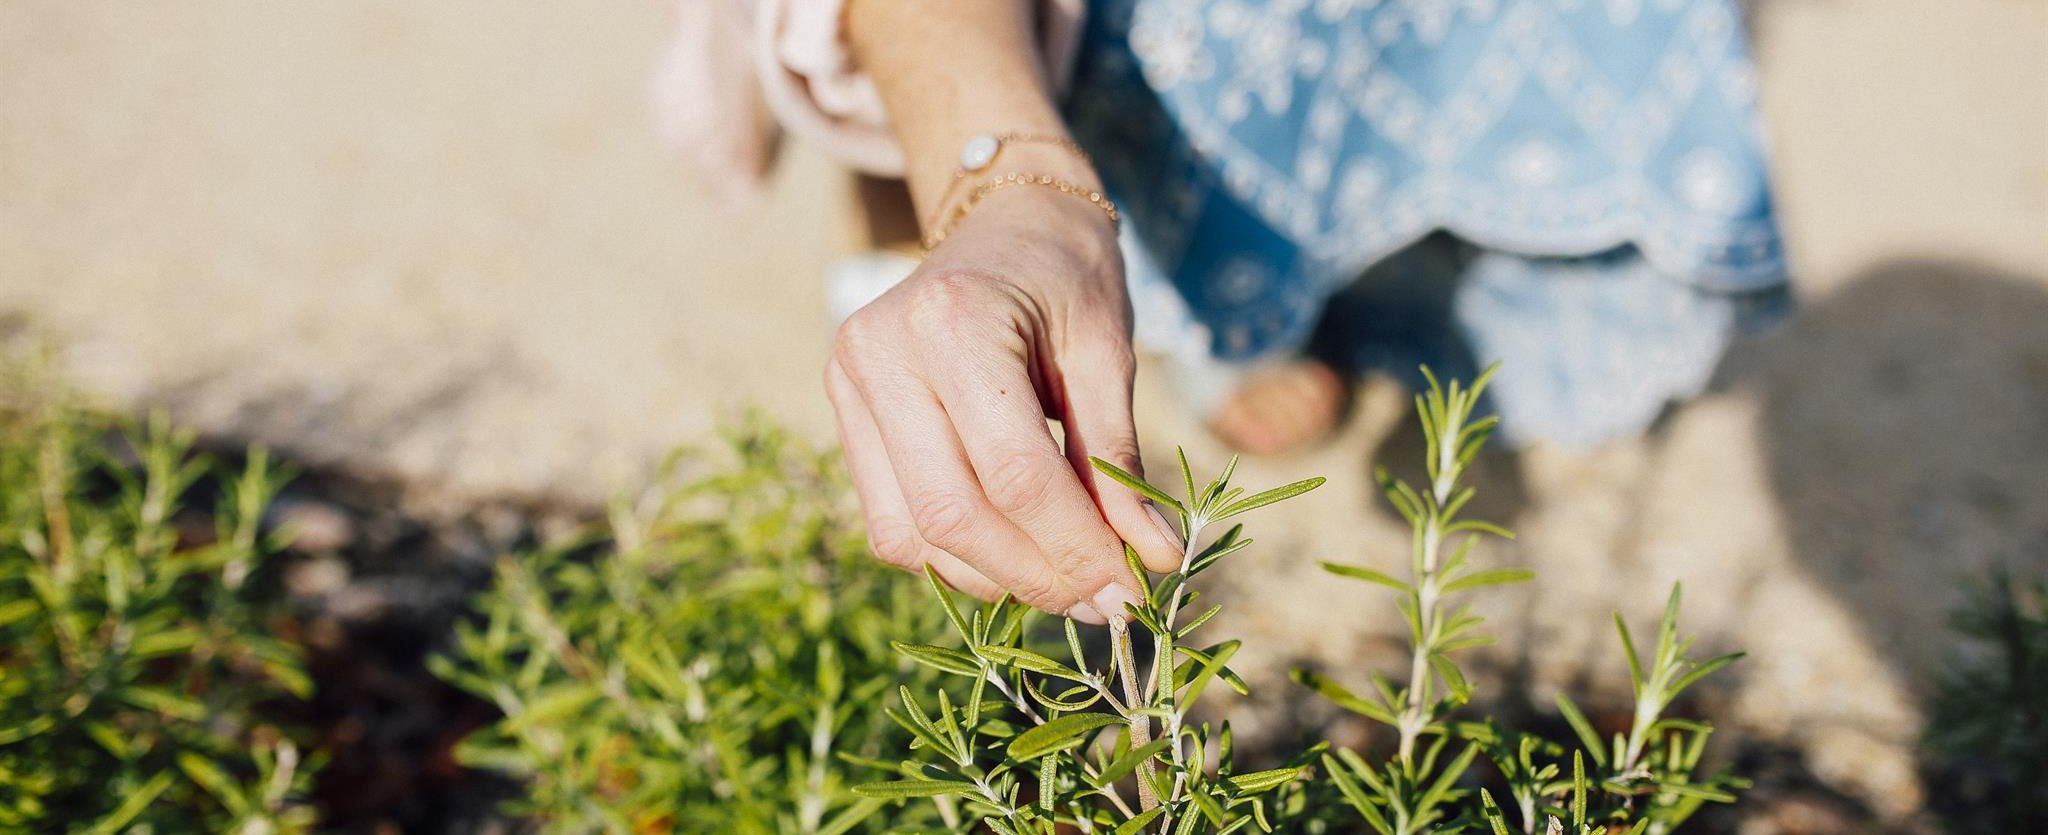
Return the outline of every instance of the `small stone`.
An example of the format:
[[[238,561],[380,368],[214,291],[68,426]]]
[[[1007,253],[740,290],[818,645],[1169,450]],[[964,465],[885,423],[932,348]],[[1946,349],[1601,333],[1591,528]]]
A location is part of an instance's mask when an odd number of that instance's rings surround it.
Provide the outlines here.
[[[347,623],[362,623],[380,620],[392,607],[391,597],[385,589],[364,584],[357,584],[340,589],[326,599],[325,613]]]
[[[290,548],[306,553],[329,553],[341,550],[353,543],[356,533],[356,525],[350,514],[333,504],[313,499],[281,499],[274,503],[271,512],[271,524],[290,533]]]
[[[342,560],[329,554],[292,563],[283,573],[283,582],[287,590],[292,596],[300,598],[324,598],[346,586],[350,577],[350,570]]]
[[[492,504],[475,509],[472,517],[483,540],[491,551],[498,552],[514,550],[530,535],[531,529],[526,516],[520,509],[502,504]],[[486,555],[487,562],[491,555]]]
[[[1747,819],[1739,825],[1739,835],[1763,835],[1767,833],[1779,833],[1783,835],[1843,835],[1868,829],[1868,821],[1858,820],[1856,815],[1842,803],[1807,793],[1801,793],[1786,797],[1776,798],[1761,804],[1761,808],[1752,809]]]
[[[982,134],[974,137],[967,141],[962,148],[960,162],[962,168],[969,171],[979,171],[991,165],[1000,147],[1000,142],[994,135]]]

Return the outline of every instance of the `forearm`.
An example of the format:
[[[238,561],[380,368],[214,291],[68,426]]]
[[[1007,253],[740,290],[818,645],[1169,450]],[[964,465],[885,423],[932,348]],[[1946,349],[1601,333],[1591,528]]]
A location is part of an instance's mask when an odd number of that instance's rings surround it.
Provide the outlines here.
[[[848,36],[858,61],[874,81],[890,114],[891,125],[905,153],[909,186],[920,216],[930,218],[957,170],[961,146],[975,134],[1011,132],[1066,137],[1032,28],[1033,0],[851,0],[847,13]],[[1049,174],[1092,187],[1097,185],[1093,171],[1079,157],[1050,145],[1022,144],[1006,148],[994,173],[1016,170]]]

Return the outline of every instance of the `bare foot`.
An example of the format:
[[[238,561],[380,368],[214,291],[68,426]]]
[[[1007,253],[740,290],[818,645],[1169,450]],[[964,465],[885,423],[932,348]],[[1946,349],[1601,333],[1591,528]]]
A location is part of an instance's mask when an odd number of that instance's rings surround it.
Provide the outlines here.
[[[1246,453],[1267,455],[1293,451],[1321,439],[1333,432],[1349,406],[1352,389],[1344,377],[1326,364],[1309,360],[1300,360],[1251,373],[1217,406],[1208,426],[1221,440]]]

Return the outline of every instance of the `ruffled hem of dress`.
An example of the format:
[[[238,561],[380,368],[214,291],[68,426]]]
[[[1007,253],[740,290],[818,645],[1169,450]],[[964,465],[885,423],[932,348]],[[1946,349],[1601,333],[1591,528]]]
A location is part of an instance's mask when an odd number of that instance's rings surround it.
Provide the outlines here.
[[[1435,231],[1448,232],[1482,247],[1529,257],[1584,257],[1632,244],[1664,275],[1701,289],[1728,293],[1767,289],[1788,282],[1789,274],[1778,229],[1768,213],[1752,218],[1701,217],[1662,192],[1635,182],[1596,184],[1532,195],[1524,191],[1505,192],[1478,181],[1437,179],[1405,183],[1395,195],[1373,201],[1368,210],[1335,213],[1299,212],[1301,195],[1246,193],[1218,182],[1216,194],[1234,200],[1296,246],[1319,268],[1318,283],[1345,282]]]
[[[1620,215],[1570,236],[1547,229],[1537,230],[1432,216],[1398,227],[1384,227],[1366,244],[1314,266],[1297,266],[1309,273],[1313,309],[1321,310],[1329,298],[1377,265],[1441,230],[1479,247],[1517,256],[1570,258],[1596,255],[1627,246],[1634,247],[1659,278],[1706,292],[1738,297],[1772,297],[1789,286],[1789,275],[1782,257],[1756,262],[1743,269],[1705,271],[1698,269],[1697,250],[1661,248],[1650,224]],[[1302,350],[1314,329],[1315,317],[1299,320],[1257,341],[1257,349],[1239,352],[1227,349],[1219,338],[1224,323],[1205,321],[1156,262],[1132,223],[1125,226],[1121,236],[1133,298],[1146,298],[1154,315],[1138,317],[1139,342],[1157,352],[1180,355],[1198,352],[1226,365],[1250,365]],[[1755,305],[1755,315],[1741,317],[1743,331],[1760,329],[1783,317],[1782,305]],[[1689,272],[1675,270],[1673,264],[1688,265]]]
[[[1789,282],[1789,272],[1775,233],[1764,243],[1740,246],[1766,246],[1771,253],[1767,258],[1740,264],[1704,257],[1700,247],[1676,243],[1669,227],[1645,219],[1643,213],[1624,209],[1598,220],[1575,225],[1570,229],[1528,227],[1448,214],[1428,215],[1372,235],[1369,242],[1321,259],[1333,264],[1324,271],[1323,283],[1339,286],[1436,231],[1446,232],[1480,247],[1527,257],[1585,257],[1632,245],[1665,277],[1706,291],[1740,293],[1771,289]]]

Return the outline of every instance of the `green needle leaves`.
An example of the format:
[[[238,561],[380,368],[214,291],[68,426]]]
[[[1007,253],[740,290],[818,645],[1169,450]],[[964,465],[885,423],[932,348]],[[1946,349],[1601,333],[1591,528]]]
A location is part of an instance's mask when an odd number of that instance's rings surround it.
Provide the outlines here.
[[[1284,500],[1310,491],[1324,484],[1326,479],[1319,477],[1314,477],[1255,494],[1231,503],[1216,511],[1209,521],[1217,521]]]
[[[1135,475],[1103,459],[1090,456],[1091,464],[1099,471],[1156,503],[1185,513],[1185,509],[1179,502]]]
[[[1088,732],[1125,721],[1121,717],[1103,713],[1080,713],[1057,718],[1018,734],[1009,744],[1007,752],[1011,758],[1021,761],[1033,760],[1049,754],[1068,750],[1079,745]]]
[[[839,496],[845,482],[778,433],[754,431],[737,440],[738,467],[676,486],[647,509],[619,508],[614,552],[562,549],[508,559],[436,671],[501,708],[509,717],[462,745],[465,762],[536,776],[520,808],[549,831],[780,832],[831,835],[931,832],[1013,835],[1204,835],[1369,831],[1386,835],[1464,832],[1672,833],[1705,803],[1729,801],[1744,782],[1703,764],[1708,723],[1665,715],[1674,699],[1739,656],[1696,659],[1679,627],[1676,589],[1652,634],[1617,621],[1637,700],[1633,711],[1585,711],[1565,696],[1556,700],[1566,739],[1553,741],[1464,715],[1484,679],[1462,665],[1491,635],[1470,603],[1532,576],[1501,561],[1509,531],[1474,516],[1467,471],[1495,427],[1481,412],[1486,377],[1469,386],[1445,380],[1416,399],[1427,442],[1427,481],[1410,485],[1382,473],[1380,488],[1411,531],[1409,547],[1387,559],[1331,555],[1323,570],[1356,581],[1363,600],[1393,604],[1408,632],[1409,663],[1396,670],[1295,671],[1297,684],[1387,729],[1380,746],[1239,755],[1231,727],[1203,706],[1255,691],[1232,665],[1243,664],[1239,641],[1211,633],[1232,621],[1206,596],[1214,567],[1254,546],[1255,511],[1319,488],[1320,477],[1255,490],[1235,486],[1237,460],[1200,480],[1181,450],[1164,487],[1104,461],[1091,462],[1105,476],[1168,511],[1187,545],[1175,570],[1150,576],[1127,547],[1125,557],[1143,601],[1105,630],[1042,614],[1012,600],[981,604],[954,593],[929,570],[920,586],[871,561]],[[171,717],[204,713],[188,692],[141,684],[107,700]],[[131,649],[154,660],[181,658],[203,632],[145,635]],[[39,619],[33,590],[0,607],[0,632]],[[0,750],[50,730],[54,718],[0,724]],[[174,775],[198,787],[222,783],[196,763]],[[109,727],[85,743],[116,750],[128,742]]]
[[[1090,462],[1099,471],[1159,505],[1175,510],[1182,518],[1184,530],[1198,531],[1208,524],[1309,492],[1325,483],[1322,477],[1309,478],[1246,496],[1228,485],[1239,460],[1234,456],[1222,473],[1199,492],[1195,488],[1195,482],[1184,449],[1176,449],[1188,498],[1185,502],[1174,498],[1135,475],[1103,459],[1091,457]]]
[[[312,782],[325,757],[301,756],[317,736],[287,720],[314,688],[300,646],[282,633],[303,631],[275,592],[261,591],[248,578],[276,575],[282,538],[264,528],[267,505],[288,476],[258,447],[238,467],[194,451],[192,433],[174,429],[162,412],[137,422],[80,409],[62,386],[0,350],[0,832],[152,833],[263,832],[290,835],[313,831]]]
[[[897,653],[921,666],[962,679],[971,691],[963,702],[943,687],[925,700],[903,687],[888,715],[910,734],[912,760],[890,768],[902,777],[855,786],[856,795],[896,802],[930,797],[944,818],[966,828],[982,827],[1002,835],[1053,835],[1073,829],[1141,835],[1219,835],[1253,827],[1269,833],[1279,820],[1304,811],[1299,778],[1307,761],[1280,768],[1238,774],[1231,761],[1231,730],[1193,721],[1189,714],[1214,681],[1249,694],[1246,682],[1228,666],[1240,643],[1227,640],[1199,649],[1185,641],[1221,611],[1216,605],[1183,618],[1199,595],[1191,585],[1203,571],[1252,544],[1237,525],[1198,548],[1207,525],[1308,492],[1324,482],[1317,477],[1250,494],[1229,484],[1236,461],[1199,489],[1181,451],[1183,497],[1177,499],[1128,471],[1097,458],[1092,464],[1105,475],[1179,516],[1186,548],[1179,569],[1154,582],[1127,547],[1127,560],[1145,599],[1111,624],[1104,653],[1099,632],[1092,643],[1074,621],[1061,619],[1062,650],[1045,651],[1024,621],[1037,615],[1008,599],[965,615],[935,574],[926,576],[963,647],[891,642]]]
[[[1493,368],[1466,387],[1454,380],[1446,387],[1425,367],[1429,388],[1414,400],[1425,438],[1426,484],[1410,486],[1380,469],[1378,479],[1388,502],[1412,529],[1406,576],[1360,565],[1323,562],[1325,572],[1391,589],[1409,632],[1411,663],[1405,683],[1371,673],[1373,688],[1362,696],[1315,672],[1296,670],[1293,678],[1339,706],[1393,729],[1399,745],[1378,762],[1350,750],[1323,757],[1323,770],[1343,801],[1374,831],[1386,835],[1409,835],[1480,824],[1495,833],[1565,830],[1556,814],[1571,817],[1576,835],[1595,832],[1671,832],[1705,802],[1730,802],[1743,781],[1725,773],[1702,778],[1696,774],[1709,725],[1662,718],[1661,713],[1682,690],[1740,657],[1737,653],[1697,663],[1686,656],[1691,640],[1677,638],[1678,590],[1673,588],[1647,665],[1618,613],[1615,618],[1637,703],[1631,732],[1604,743],[1583,711],[1560,693],[1557,707],[1577,738],[1571,756],[1573,779],[1559,780],[1565,746],[1500,728],[1495,722],[1453,723],[1450,716],[1472,699],[1472,687],[1453,653],[1491,642],[1476,630],[1483,618],[1448,603],[1453,594],[1529,581],[1534,573],[1522,568],[1472,566],[1475,544],[1483,538],[1513,539],[1512,533],[1493,523],[1460,516],[1475,491],[1460,480],[1496,426],[1497,418],[1475,418]],[[1496,765],[1518,821],[1483,791],[1475,807],[1465,785],[1470,762],[1482,752]],[[1454,740],[1463,746],[1454,757],[1441,754]]]
[[[1677,625],[1676,589],[1652,635],[1617,621],[1637,700],[1633,712],[1588,712],[1561,695],[1556,704],[1569,738],[1555,741],[1463,716],[1482,681],[1461,663],[1491,637],[1468,601],[1532,578],[1528,570],[1498,563],[1509,531],[1470,514],[1475,490],[1463,481],[1496,424],[1481,413],[1486,377],[1468,386],[1449,380],[1416,398],[1427,441],[1426,482],[1379,478],[1387,502],[1411,527],[1410,547],[1390,560],[1335,557],[1323,570],[1356,581],[1365,600],[1392,602],[1407,630],[1410,663],[1395,671],[1295,671],[1296,683],[1388,730],[1384,747],[1273,752],[1253,767],[1204,705],[1254,691],[1239,673],[1240,642],[1208,634],[1230,620],[1204,593],[1214,567],[1251,549],[1259,510],[1319,488],[1320,477],[1255,490],[1235,486],[1236,459],[1200,480],[1182,450],[1164,488],[1103,460],[1091,463],[1108,478],[1170,512],[1187,546],[1173,571],[1151,576],[1128,547],[1124,556],[1143,601],[1105,630],[1046,616],[1012,600],[981,604],[954,593],[933,573],[911,583],[870,559],[840,497],[845,481],[778,432],[754,429],[735,439],[736,466],[672,486],[648,507],[617,509],[612,553],[563,548],[506,560],[436,672],[501,707],[507,718],[462,744],[465,762],[536,777],[519,808],[551,832],[654,830],[865,835],[900,832],[1165,835],[1371,831],[1383,835],[1466,832],[1672,833],[1705,803],[1729,802],[1745,782],[1704,765],[1708,723],[1665,715],[1674,699],[1739,656],[1696,659]],[[203,714],[188,692],[141,683],[106,700],[169,717]],[[156,662],[186,655],[201,631],[141,635],[131,650]],[[59,721],[46,715],[0,726],[0,749],[29,744]],[[0,632],[40,618],[34,589],[0,604]],[[194,760],[173,777],[199,787],[225,785]],[[118,750],[129,741],[105,727],[84,744]]]
[[[544,833],[634,832],[855,834],[940,830],[945,824],[939,807],[982,794],[974,782],[899,766],[905,750],[954,763],[969,740],[1005,729],[982,703],[995,693],[986,681],[939,698],[931,689],[942,678],[972,676],[991,664],[944,634],[1002,635],[1013,625],[932,593],[870,555],[833,453],[809,448],[789,434],[757,421],[731,430],[726,444],[675,459],[661,479],[610,512],[607,527],[566,543],[500,559],[495,586],[471,600],[471,616],[459,620],[448,655],[433,662],[438,675],[504,711],[508,718],[471,734],[456,751],[463,762],[528,778],[512,810]]]

